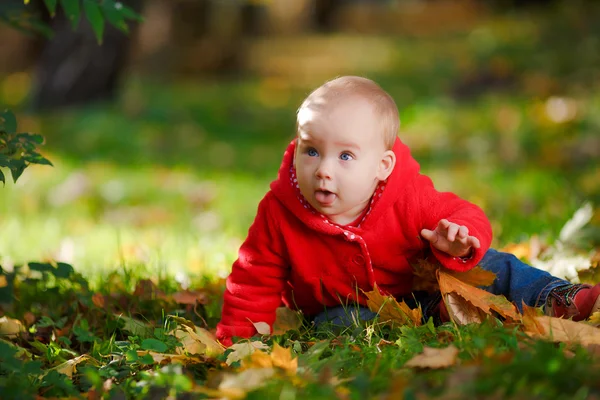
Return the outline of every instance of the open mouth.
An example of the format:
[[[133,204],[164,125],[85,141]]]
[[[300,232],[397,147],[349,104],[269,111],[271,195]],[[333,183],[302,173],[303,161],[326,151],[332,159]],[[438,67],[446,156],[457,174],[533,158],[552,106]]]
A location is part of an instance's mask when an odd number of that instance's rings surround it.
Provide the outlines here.
[[[335,193],[332,192],[327,190],[319,190],[315,191],[315,197],[317,201],[318,202],[322,205],[330,205],[334,201],[336,197]]]

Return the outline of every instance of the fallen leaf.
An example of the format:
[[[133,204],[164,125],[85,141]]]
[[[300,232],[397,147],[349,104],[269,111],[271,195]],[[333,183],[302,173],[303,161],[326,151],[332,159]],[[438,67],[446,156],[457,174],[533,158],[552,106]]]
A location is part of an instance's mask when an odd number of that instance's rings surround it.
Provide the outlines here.
[[[474,286],[488,286],[492,285],[496,277],[495,273],[485,270],[479,266],[477,266],[465,272],[461,272],[453,271],[443,267],[439,262],[432,262],[425,259],[420,259],[413,267],[413,291],[426,291],[430,293],[439,291],[439,285],[437,277],[437,271],[439,270],[456,278],[467,284]]]
[[[451,292],[444,295],[444,298],[451,320],[460,325],[464,325],[472,323],[481,323],[485,318],[485,313],[468,301],[454,292]]]
[[[92,300],[93,304],[100,308],[104,308],[105,306],[105,300],[103,295],[99,293],[95,293],[92,297]]]
[[[271,333],[270,325],[265,322],[252,322],[257,332],[261,335],[270,335]]]
[[[429,368],[434,369],[450,367],[450,366],[455,365],[459,351],[454,345],[450,345],[447,347],[442,349],[438,348],[425,347],[422,353],[415,356],[404,364],[406,367]]]
[[[158,298],[163,299],[167,297],[164,292],[159,289],[154,282],[149,279],[141,279],[136,285],[133,295],[139,298],[144,299],[153,299]]]
[[[35,316],[32,312],[28,311],[24,313],[23,318],[23,319],[29,327],[30,326],[36,321],[36,317]]]
[[[478,265],[470,270],[464,272],[448,271],[444,271],[454,277],[467,284],[474,286],[489,286],[493,284],[496,278],[496,274],[490,271],[485,270]]]
[[[0,288],[2,288],[8,286],[8,282],[6,276],[2,275],[0,275]]]
[[[185,290],[186,291],[181,291],[173,294],[171,297],[176,303],[180,304],[195,305],[196,303],[203,304],[208,304],[208,298],[206,294],[202,292]]]
[[[600,326],[600,311],[593,313],[589,318],[587,322],[594,326]]]
[[[67,361],[59,365],[53,369],[60,373],[66,375],[72,380],[73,374],[77,372],[77,364],[92,358],[87,355],[82,355],[75,358]]]
[[[425,291],[431,293],[439,290],[439,286],[437,280],[437,271],[441,268],[441,264],[432,262],[426,259],[419,259],[416,264],[412,265],[413,269],[413,282],[412,291]]]
[[[14,338],[21,332],[25,331],[25,328],[21,322],[21,321],[4,316],[0,318],[0,336],[5,336],[9,338]]]
[[[215,357],[221,354],[225,351],[224,347],[220,345],[212,334],[203,328],[195,327],[193,329],[186,325],[181,325],[175,330],[174,335],[183,343],[183,349],[179,348],[177,350],[178,353],[186,352],[192,354],[205,354],[210,357]]]
[[[545,339],[556,342],[562,342],[570,344],[577,343],[584,345],[600,344],[600,329],[581,322],[577,322],[570,320],[545,316],[538,316],[534,318],[536,323],[534,326],[528,325],[525,326],[527,333],[535,337],[539,337]]]
[[[422,325],[422,311],[420,305],[418,308],[412,309],[403,301],[399,303],[393,296],[383,296],[375,283],[373,291],[367,292],[363,292],[367,298],[367,305],[371,311],[378,313],[379,317],[382,321],[392,321],[401,325],[418,326]]]
[[[203,362],[203,360],[196,356],[190,356],[182,354],[171,354],[155,352],[154,351],[138,350],[137,355],[141,357],[147,355],[151,356],[155,363],[159,364],[163,362],[171,363],[190,364]]]
[[[270,355],[273,362],[273,366],[280,368],[291,374],[295,374],[297,370],[298,364],[298,358],[293,358],[292,348],[286,348],[282,347],[275,343],[272,350]]]
[[[301,325],[301,320],[297,312],[287,307],[279,307],[276,311],[276,317],[275,321],[273,325],[273,334],[276,335],[283,334],[290,330],[294,330],[298,329]]]
[[[523,303],[522,306],[523,311],[522,318],[522,322],[525,329],[527,331],[531,334],[534,333],[542,335],[545,334],[545,328],[536,318],[543,315],[542,309],[538,308],[531,307]]]
[[[122,329],[131,333],[136,336],[148,336],[149,332],[154,328],[152,326],[144,322],[122,315],[115,314],[118,320],[123,320],[124,324]]]
[[[250,368],[252,369],[247,369],[237,374],[225,374],[219,386],[219,391],[222,397],[222,398],[233,399],[243,399],[246,397],[246,393],[262,386],[275,374],[275,370],[272,368]]]
[[[233,363],[241,360],[251,355],[257,350],[268,350],[269,346],[259,341],[244,341],[246,342],[236,343],[228,348],[234,350],[228,354],[226,361],[227,366]]]
[[[438,281],[440,286],[440,290],[443,295],[454,292],[487,314],[492,314],[492,310],[504,317],[509,318],[515,321],[520,321],[521,317],[515,306],[511,303],[503,296],[496,295],[470,285],[450,275],[443,271],[438,270]]]

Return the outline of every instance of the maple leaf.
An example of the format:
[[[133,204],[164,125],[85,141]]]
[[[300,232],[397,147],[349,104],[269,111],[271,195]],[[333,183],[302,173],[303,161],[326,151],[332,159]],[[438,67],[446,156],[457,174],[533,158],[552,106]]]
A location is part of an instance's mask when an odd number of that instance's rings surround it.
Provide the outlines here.
[[[298,358],[293,358],[292,348],[286,348],[282,347],[275,343],[271,352],[271,357],[274,367],[280,368],[291,374],[295,374],[297,370],[298,366]]]
[[[423,353],[417,355],[405,363],[405,367],[429,368],[434,369],[450,367],[456,363],[459,351],[454,345],[450,345],[445,348],[438,348],[424,347]]]
[[[375,283],[373,291],[367,292],[363,292],[367,298],[367,305],[371,311],[378,313],[379,316],[382,321],[391,321],[402,325],[419,326],[422,324],[422,311],[420,305],[418,308],[412,309],[403,301],[399,303],[393,296],[383,296]]]
[[[259,349],[264,350],[270,348],[265,344],[259,341],[244,341],[246,342],[236,343],[228,348],[234,350],[227,355],[226,364],[229,365],[237,361],[239,361],[249,356]]]
[[[439,286],[437,276],[437,271],[442,271],[472,286],[487,286],[492,285],[496,277],[495,273],[485,270],[479,266],[473,268],[464,272],[453,271],[443,267],[439,262],[434,262],[424,259],[420,259],[413,267],[414,274],[413,283],[413,291],[423,291],[432,292],[439,291]]]
[[[533,326],[530,320],[524,320],[524,325],[526,332],[532,336],[541,338],[556,342],[562,342],[570,344],[577,343],[584,345],[600,345],[600,329],[581,322],[577,322],[570,320],[545,316],[537,316],[533,318],[535,323]]]
[[[503,317],[511,319],[515,321],[520,321],[521,317],[515,306],[511,303],[503,296],[496,295],[470,285],[441,270],[438,270],[438,279],[440,290],[448,304],[448,294],[453,292],[484,312],[491,315],[493,310]]]
[[[178,348],[176,353],[182,353],[186,352],[190,354],[205,354],[210,357],[215,357],[223,353],[225,349],[216,339],[213,334],[205,329],[196,326],[190,321],[184,318],[175,316],[170,316],[170,318],[178,323],[177,329],[169,333],[176,336],[181,342],[184,349]]]
[[[301,320],[299,316],[297,311],[292,310],[287,307],[279,307],[276,311],[276,317],[275,321],[273,325],[273,335],[283,334],[290,330],[294,330],[298,329],[301,325]]]

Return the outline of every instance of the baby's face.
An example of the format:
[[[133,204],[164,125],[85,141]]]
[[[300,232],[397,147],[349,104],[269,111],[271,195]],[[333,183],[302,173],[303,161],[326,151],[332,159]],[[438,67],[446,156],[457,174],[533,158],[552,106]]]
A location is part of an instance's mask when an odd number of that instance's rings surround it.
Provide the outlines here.
[[[380,180],[385,179],[387,175],[382,175],[382,159],[386,153],[380,126],[371,106],[363,99],[357,98],[347,100],[325,111],[312,111],[308,108],[302,109],[298,115],[298,136],[295,163],[297,177],[301,193],[313,207],[334,222],[345,225],[355,220],[369,203],[370,199]]]

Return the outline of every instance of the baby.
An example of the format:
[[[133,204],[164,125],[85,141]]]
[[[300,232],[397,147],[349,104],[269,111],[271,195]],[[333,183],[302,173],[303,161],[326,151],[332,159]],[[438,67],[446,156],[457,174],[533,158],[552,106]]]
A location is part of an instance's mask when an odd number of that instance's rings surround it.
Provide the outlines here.
[[[545,306],[547,314],[584,319],[600,307],[600,286],[575,285],[522,263],[512,255],[489,249],[492,238],[491,225],[481,209],[451,193],[436,191],[430,179],[419,173],[419,165],[398,137],[399,115],[394,100],[373,81],[362,77],[346,76],[329,81],[311,93],[302,104],[297,113],[297,136],[285,152],[278,176],[259,205],[256,217],[227,281],[221,320],[217,327],[217,336],[225,345],[230,345],[232,337],[250,337],[256,333],[253,322],[274,323],[276,308],[282,305],[299,310],[316,322],[339,320],[350,304],[358,304],[361,318],[368,319],[376,315],[365,308],[366,298],[361,291],[371,291],[376,283],[382,292],[398,298],[412,298],[413,271],[410,263],[432,254],[446,269],[465,271],[479,265],[498,274],[495,283],[486,289],[497,294],[504,294],[518,305]],[[426,312],[447,315],[440,305],[440,296],[416,296]]]

